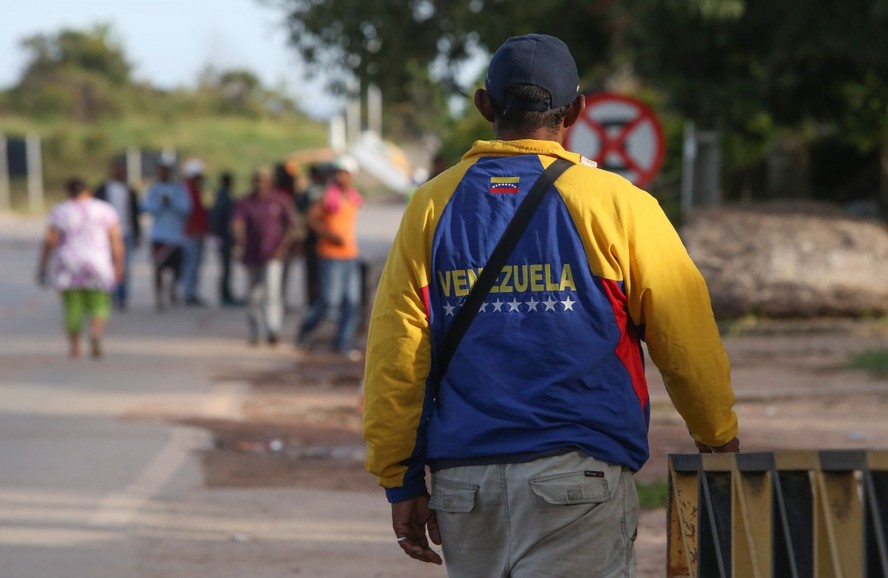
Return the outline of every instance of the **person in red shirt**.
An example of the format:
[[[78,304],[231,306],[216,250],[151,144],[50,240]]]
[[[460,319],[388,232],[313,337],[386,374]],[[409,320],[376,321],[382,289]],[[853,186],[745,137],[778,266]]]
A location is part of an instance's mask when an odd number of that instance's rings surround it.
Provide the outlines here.
[[[353,360],[360,359],[360,353],[353,349],[353,339],[358,325],[361,293],[360,269],[358,259],[359,254],[355,227],[358,211],[362,203],[362,198],[352,184],[353,175],[357,168],[357,163],[350,157],[341,157],[332,166],[334,173],[322,197],[309,208],[306,219],[308,225],[317,236],[317,252],[319,259],[320,283],[320,296],[301,325],[296,344],[304,349],[313,332],[324,319],[331,308],[336,307],[340,309],[335,345],[337,351]]]
[[[209,223],[207,211],[202,200],[202,191],[204,176],[204,163],[198,159],[191,159],[183,165],[183,175],[186,189],[191,200],[192,210],[186,222],[185,229],[186,240],[184,250],[183,276],[182,280],[186,306],[201,307],[205,304],[199,296],[200,269],[202,264],[204,239],[209,229]]]
[[[239,255],[248,275],[248,305],[249,341],[251,345],[258,344],[260,325],[264,324],[268,345],[274,345],[278,342],[283,319],[283,304],[281,292],[284,261],[293,242],[295,211],[292,198],[274,192],[270,170],[260,169],[254,173],[252,193],[237,203],[234,211],[232,226],[235,242],[235,254]]]

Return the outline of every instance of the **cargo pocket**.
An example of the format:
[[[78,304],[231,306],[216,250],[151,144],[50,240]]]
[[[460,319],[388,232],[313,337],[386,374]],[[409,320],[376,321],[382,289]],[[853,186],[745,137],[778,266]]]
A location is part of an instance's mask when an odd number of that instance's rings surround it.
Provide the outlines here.
[[[479,487],[476,485],[440,479],[433,478],[432,491],[429,503],[429,508],[436,511],[451,513],[469,513],[474,509],[476,496]]]
[[[529,480],[533,493],[550,505],[562,505],[600,503],[609,501],[619,481],[620,468],[616,468],[612,466],[604,466],[600,469],[576,471],[542,476]]]

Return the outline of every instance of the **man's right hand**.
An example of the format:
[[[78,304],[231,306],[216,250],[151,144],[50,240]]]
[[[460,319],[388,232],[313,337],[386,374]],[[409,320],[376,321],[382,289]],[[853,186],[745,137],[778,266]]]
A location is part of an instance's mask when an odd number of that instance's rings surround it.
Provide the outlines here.
[[[425,495],[404,501],[391,504],[393,529],[399,545],[407,555],[417,560],[442,565],[441,556],[431,549],[426,534],[426,527],[428,531],[428,536],[434,544],[440,545],[441,541],[435,512],[428,508],[429,496]]]

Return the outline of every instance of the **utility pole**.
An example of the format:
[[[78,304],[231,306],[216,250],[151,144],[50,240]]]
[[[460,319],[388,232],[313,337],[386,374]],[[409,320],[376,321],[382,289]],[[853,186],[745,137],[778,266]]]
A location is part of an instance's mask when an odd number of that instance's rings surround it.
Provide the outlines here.
[[[41,140],[38,134],[30,133],[26,137],[26,145],[27,183],[29,206],[30,211],[36,213],[43,210],[44,202],[43,195],[44,193],[43,184],[41,146]]]
[[[11,201],[9,175],[8,157],[7,148],[7,140],[4,134],[0,134],[0,210],[7,211],[11,209]]]
[[[381,139],[382,135],[382,93],[378,86],[374,84],[370,84],[367,89],[368,130],[377,134]]]
[[[129,147],[126,151],[126,159],[127,181],[130,186],[140,187],[142,183],[142,165],[141,161],[142,157],[141,150],[134,147]]]

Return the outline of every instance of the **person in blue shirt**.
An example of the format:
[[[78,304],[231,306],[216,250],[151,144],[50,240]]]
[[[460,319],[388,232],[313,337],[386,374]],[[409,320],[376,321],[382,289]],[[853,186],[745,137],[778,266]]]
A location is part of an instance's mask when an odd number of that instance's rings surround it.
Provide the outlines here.
[[[142,203],[142,209],[153,217],[150,235],[154,273],[155,303],[159,312],[165,309],[164,295],[168,295],[171,306],[178,302],[176,290],[181,275],[183,248],[186,240],[185,233],[185,223],[192,209],[191,201],[188,193],[181,184],[172,180],[173,169],[176,163],[171,159],[163,157],[158,161],[158,180],[148,190]],[[165,271],[169,271],[172,276],[171,282],[165,290]]]

